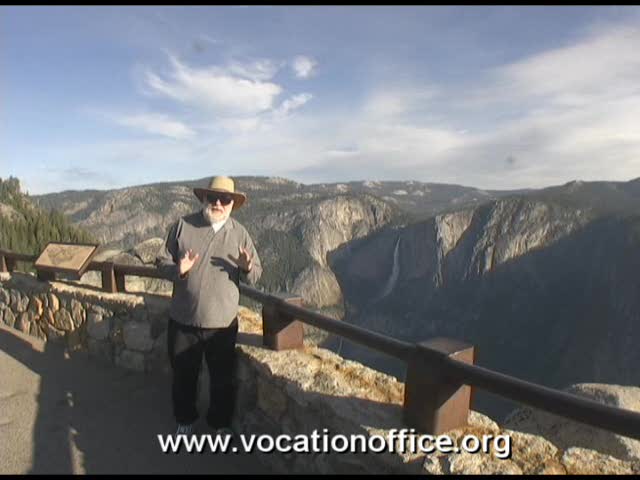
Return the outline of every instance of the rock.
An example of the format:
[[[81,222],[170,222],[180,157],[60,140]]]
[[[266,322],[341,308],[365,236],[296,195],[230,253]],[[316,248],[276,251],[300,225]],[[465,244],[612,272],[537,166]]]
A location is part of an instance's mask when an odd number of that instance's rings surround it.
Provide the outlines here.
[[[635,470],[633,465],[629,462],[625,461],[588,449],[574,447],[567,450],[563,455],[561,461],[565,467],[568,474],[575,475],[628,475],[640,472]]]
[[[70,303],[71,315],[75,328],[80,327],[84,321],[85,313],[84,309],[81,303],[74,299],[72,299]]]
[[[463,474],[468,475],[474,475],[522,474],[522,471],[515,462],[507,459],[497,459],[485,454],[485,455],[474,453],[462,452],[458,454],[451,454],[446,457],[448,464],[444,469],[447,474],[459,475]]]
[[[300,295],[305,301],[307,305],[315,307],[323,307],[339,304],[342,300],[342,294],[336,278],[329,268],[315,264],[308,267],[301,272],[295,280],[291,292]]]
[[[124,343],[128,349],[137,351],[146,352],[151,351],[153,347],[153,340],[151,336],[151,326],[147,323],[131,321],[124,323],[123,330],[123,335]]]
[[[46,308],[43,313],[42,319],[43,323],[47,323],[53,326],[55,323],[55,318],[54,313],[50,308]]]
[[[43,309],[44,309],[42,300],[36,297],[32,297],[29,303],[28,309],[34,312],[36,317],[40,317],[43,313]]]
[[[551,466],[555,462],[555,458],[558,452],[557,448],[547,440],[541,437],[520,432],[507,430],[502,433],[511,436],[512,448],[512,455],[511,460],[520,467],[524,474],[539,474],[547,465]]]
[[[580,423],[542,411],[530,408],[515,410],[505,421],[505,425],[512,429],[542,436],[563,450],[573,447],[580,447],[597,451],[623,460],[640,461],[640,441],[616,434]],[[570,385],[565,391],[609,405],[634,411],[640,412],[640,387],[602,384],[585,384]]]
[[[158,252],[164,245],[164,239],[156,237],[157,238],[151,238],[142,242],[137,245],[132,249],[132,253],[136,256],[145,264],[154,264]]]
[[[140,259],[133,255],[129,253],[125,252],[121,252],[116,255],[110,258],[109,261],[119,264],[139,266],[143,266],[143,262]]]
[[[45,334],[48,341],[55,341],[61,338],[64,338],[66,332],[56,329],[52,324],[45,322],[41,322],[40,326]]]
[[[92,339],[99,340],[104,340],[108,338],[111,331],[111,318],[104,318],[101,314],[91,311],[87,316],[87,332]]]
[[[85,343],[86,335],[86,331],[83,329],[75,329],[67,334],[67,347],[71,352],[81,350]]]
[[[4,288],[0,288],[0,305],[4,305],[8,307],[10,305],[11,299],[9,292]]]
[[[121,253],[123,251],[116,249],[103,249],[99,248],[92,260],[98,262],[112,261],[111,259],[115,256]]]
[[[14,313],[9,309],[5,309],[4,318],[4,323],[10,327],[14,328],[15,326],[15,321],[16,321]]]
[[[70,313],[66,309],[62,309],[55,312],[54,317],[54,325],[57,329],[67,331],[72,331],[74,328],[74,324]]]
[[[15,324],[15,328],[18,330],[28,334],[30,330],[29,314],[25,312],[24,312],[18,316],[18,319]]]
[[[16,290],[12,290],[10,295],[11,299],[10,305],[12,310],[16,313],[21,313],[26,312],[29,301],[29,297],[20,293],[20,292]]]
[[[58,297],[52,293],[48,293],[48,299],[49,307],[54,313],[58,311],[60,307],[60,303]]]
[[[473,410],[469,411],[468,421],[469,425],[473,426],[496,435],[500,433],[500,428],[497,423],[485,415],[482,414]]]
[[[473,218],[474,210],[465,210],[458,212],[440,215],[435,218],[435,227],[438,246],[440,250],[440,258],[444,258],[457,244],[464,233],[470,225]]]
[[[30,331],[29,333],[30,335],[45,341],[47,340],[47,337],[45,333],[38,323],[34,322],[32,322],[30,327]]]

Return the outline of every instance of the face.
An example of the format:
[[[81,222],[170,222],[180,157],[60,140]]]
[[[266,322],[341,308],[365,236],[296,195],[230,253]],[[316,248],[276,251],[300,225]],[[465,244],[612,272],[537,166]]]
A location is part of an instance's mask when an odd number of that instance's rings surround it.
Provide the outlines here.
[[[209,193],[203,200],[203,210],[206,218],[208,219],[209,223],[214,223],[226,220],[229,216],[234,204],[232,195],[222,193]]]

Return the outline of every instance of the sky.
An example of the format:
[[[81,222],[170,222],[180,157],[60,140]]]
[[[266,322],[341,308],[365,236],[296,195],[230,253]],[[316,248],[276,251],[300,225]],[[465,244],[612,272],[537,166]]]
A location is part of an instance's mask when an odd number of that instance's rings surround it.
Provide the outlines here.
[[[640,174],[640,6],[258,6],[0,6],[0,177],[17,176],[28,194],[40,194],[67,190],[108,189],[166,181],[191,180],[216,175],[285,177],[305,184],[367,180],[409,180],[458,184],[488,189],[538,188],[578,180],[631,180]]]

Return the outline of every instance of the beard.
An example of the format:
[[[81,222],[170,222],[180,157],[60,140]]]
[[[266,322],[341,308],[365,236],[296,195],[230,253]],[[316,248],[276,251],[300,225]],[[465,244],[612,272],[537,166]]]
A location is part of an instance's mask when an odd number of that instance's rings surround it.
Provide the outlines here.
[[[226,219],[228,217],[224,213],[214,212],[212,208],[210,208],[209,204],[203,204],[202,211],[203,216],[206,222],[210,225],[214,223],[220,222]]]

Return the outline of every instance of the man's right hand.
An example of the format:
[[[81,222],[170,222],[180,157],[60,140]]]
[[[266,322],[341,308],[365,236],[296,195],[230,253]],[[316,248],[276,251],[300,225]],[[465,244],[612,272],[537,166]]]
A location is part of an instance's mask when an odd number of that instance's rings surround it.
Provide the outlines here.
[[[179,275],[182,277],[186,275],[193,266],[199,257],[199,254],[194,254],[190,248],[181,259],[180,257],[178,268],[179,266]]]

